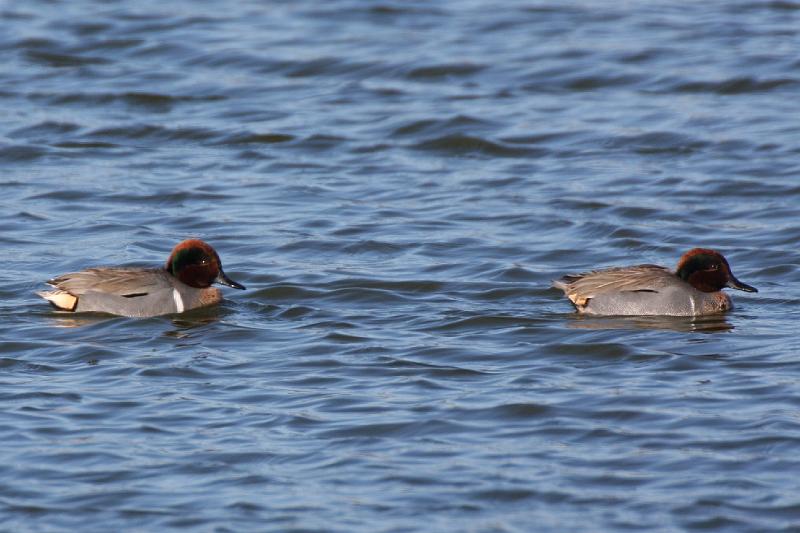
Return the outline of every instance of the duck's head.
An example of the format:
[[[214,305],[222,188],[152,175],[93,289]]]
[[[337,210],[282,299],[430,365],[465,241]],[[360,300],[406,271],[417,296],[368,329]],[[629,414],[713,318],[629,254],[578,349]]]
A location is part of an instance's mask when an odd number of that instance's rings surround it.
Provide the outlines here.
[[[748,292],[758,292],[756,288],[741,282],[733,275],[727,261],[720,253],[709,249],[695,248],[685,253],[679,260],[676,271],[678,276],[698,290],[704,292],[717,292],[723,288],[728,287]]]
[[[189,239],[181,242],[173,249],[165,266],[166,270],[186,285],[197,288],[207,288],[214,282],[238,289],[245,289],[245,287],[227,277],[222,269],[221,262],[217,253],[210,245],[200,239]]]

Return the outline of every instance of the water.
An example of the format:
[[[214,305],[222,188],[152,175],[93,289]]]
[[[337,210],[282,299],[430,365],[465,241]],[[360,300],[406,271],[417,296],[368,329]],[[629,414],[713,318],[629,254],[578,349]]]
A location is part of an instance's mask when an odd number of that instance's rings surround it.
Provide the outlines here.
[[[0,291],[0,528],[7,531],[128,530],[407,532],[442,531],[796,530],[800,525],[798,352],[800,152],[797,135],[800,4],[792,2],[427,2],[9,2],[2,4],[0,239],[5,263]],[[95,265],[159,265],[177,241],[198,235],[217,247],[229,276],[248,286],[215,309],[146,320],[57,314],[33,294],[53,275]],[[603,266],[650,262],[673,266],[681,253],[697,245],[725,252],[738,278],[759,288],[758,295],[731,291],[738,308],[725,316],[696,319],[579,318],[549,281],[563,274]]]

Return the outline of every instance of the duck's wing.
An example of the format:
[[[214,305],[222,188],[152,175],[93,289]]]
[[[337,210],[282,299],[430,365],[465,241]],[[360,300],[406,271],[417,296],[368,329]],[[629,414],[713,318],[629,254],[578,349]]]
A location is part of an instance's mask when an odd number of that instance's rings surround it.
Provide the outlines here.
[[[49,285],[76,296],[80,296],[90,292],[97,292],[111,295],[128,297],[141,296],[172,287],[172,280],[170,274],[162,269],[120,268],[93,268],[77,272],[64,274],[48,281]]]
[[[565,276],[553,282],[553,286],[564,291],[568,298],[579,308],[585,307],[590,299],[604,293],[625,292],[657,292],[675,281],[675,275],[666,268],[658,265],[645,264],[636,266],[612,268],[573,275]]]

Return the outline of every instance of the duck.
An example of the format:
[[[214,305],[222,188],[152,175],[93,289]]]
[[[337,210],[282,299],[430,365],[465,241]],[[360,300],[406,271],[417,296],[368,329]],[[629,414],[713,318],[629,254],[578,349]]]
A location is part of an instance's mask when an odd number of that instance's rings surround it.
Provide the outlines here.
[[[129,317],[150,317],[184,312],[194,309],[218,304],[222,299],[222,291],[210,285],[216,283],[244,291],[245,286],[232,280],[224,273],[219,256],[212,246],[199,239],[187,239],[177,244],[171,252],[164,266],[159,268],[96,267],[61,275],[47,281],[55,290],[36,292],[58,310],[70,312],[97,312]]]
[[[612,268],[565,276],[553,282],[553,287],[562,290],[575,307],[578,313],[594,315],[629,315],[698,316],[720,313],[733,309],[732,298],[721,290],[726,287],[754,293],[759,292],[756,288],[740,281],[734,276],[728,262],[722,254],[714,250],[705,248],[694,248],[682,255],[674,272],[663,266],[648,264]]]

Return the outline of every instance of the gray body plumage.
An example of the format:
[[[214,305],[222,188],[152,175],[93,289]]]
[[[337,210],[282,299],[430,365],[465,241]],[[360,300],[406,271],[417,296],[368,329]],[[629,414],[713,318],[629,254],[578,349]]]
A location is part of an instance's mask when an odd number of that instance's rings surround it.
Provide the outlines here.
[[[92,268],[78,272],[65,274],[47,282],[58,290],[38,293],[43,297],[58,305],[56,301],[66,293],[77,298],[73,311],[80,312],[103,312],[132,317],[147,317],[180,312],[218,302],[221,298],[220,291],[215,288],[200,289],[188,286],[163,269],[121,268]]]

